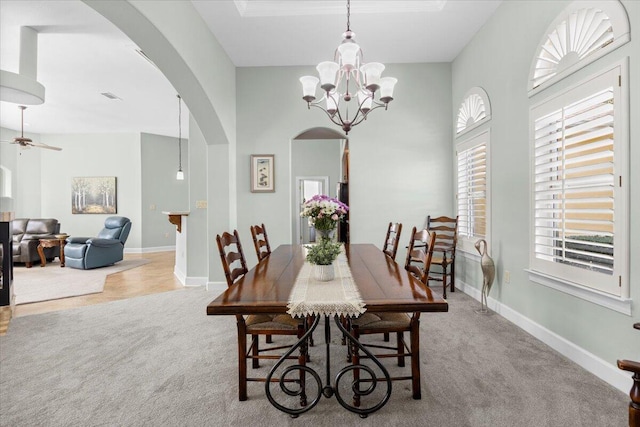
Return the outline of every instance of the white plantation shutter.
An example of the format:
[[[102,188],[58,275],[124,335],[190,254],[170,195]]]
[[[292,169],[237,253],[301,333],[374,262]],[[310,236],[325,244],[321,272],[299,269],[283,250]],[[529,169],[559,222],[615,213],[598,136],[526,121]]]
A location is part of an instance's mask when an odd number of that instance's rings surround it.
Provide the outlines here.
[[[486,132],[458,146],[457,153],[457,199],[458,233],[459,244],[462,250],[475,251],[473,244],[479,239],[488,239],[488,146],[489,134]]]
[[[537,52],[532,62],[529,77],[529,97],[534,94],[564,78],[630,41],[630,27],[627,13],[623,5],[618,1],[593,1],[576,1],[570,2],[563,12],[559,14],[549,27],[538,45]]]
[[[621,173],[617,164],[628,160],[620,154],[616,123],[617,107],[620,90],[619,83],[620,70],[617,68],[533,109],[533,228],[532,261],[533,267],[570,281],[620,296],[621,288],[620,255],[626,251],[622,249],[619,241],[624,221],[618,220],[623,212],[615,213],[619,205]]]

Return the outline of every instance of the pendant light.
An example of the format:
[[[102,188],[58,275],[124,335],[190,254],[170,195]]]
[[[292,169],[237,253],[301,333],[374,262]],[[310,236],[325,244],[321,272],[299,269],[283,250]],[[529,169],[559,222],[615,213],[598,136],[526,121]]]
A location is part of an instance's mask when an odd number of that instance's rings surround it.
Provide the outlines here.
[[[178,117],[179,139],[178,137],[179,143],[179,167],[176,175],[176,179],[179,180],[184,180],[184,172],[182,171],[181,160],[182,156],[181,141],[181,98],[179,94],[177,95],[178,101],[178,110],[179,112]]]

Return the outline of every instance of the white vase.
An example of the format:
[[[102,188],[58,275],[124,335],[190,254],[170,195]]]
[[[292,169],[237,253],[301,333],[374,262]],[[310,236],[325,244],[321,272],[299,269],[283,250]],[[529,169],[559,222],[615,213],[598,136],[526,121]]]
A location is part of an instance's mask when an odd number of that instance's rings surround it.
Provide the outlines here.
[[[321,281],[332,281],[335,277],[335,272],[333,263],[328,265],[315,265],[314,271],[316,280]]]

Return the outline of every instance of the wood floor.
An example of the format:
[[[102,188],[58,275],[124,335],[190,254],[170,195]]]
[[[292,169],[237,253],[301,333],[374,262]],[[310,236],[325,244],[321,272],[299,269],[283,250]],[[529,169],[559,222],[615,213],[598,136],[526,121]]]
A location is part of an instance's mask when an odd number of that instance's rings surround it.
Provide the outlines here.
[[[173,273],[175,261],[175,252],[163,252],[139,254],[125,254],[125,259],[136,259],[143,258],[152,261],[142,266],[109,275],[105,283],[104,291],[100,293],[14,306],[13,317],[18,317],[55,311],[96,304],[179,289],[183,287]],[[0,313],[0,335],[4,335],[10,325],[9,318],[11,313],[7,310]]]

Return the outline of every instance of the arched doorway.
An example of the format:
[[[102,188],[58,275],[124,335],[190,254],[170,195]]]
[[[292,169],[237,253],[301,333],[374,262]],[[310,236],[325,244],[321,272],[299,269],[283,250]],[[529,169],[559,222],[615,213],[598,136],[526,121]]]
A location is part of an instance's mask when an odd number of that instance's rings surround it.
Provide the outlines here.
[[[337,198],[348,205],[349,201],[348,185],[349,177],[349,158],[348,139],[342,134],[332,129],[321,127],[316,127],[304,131],[291,139],[290,154],[291,163],[292,239],[294,244],[303,244],[315,242],[315,232],[305,219],[300,217],[301,206],[303,202],[316,194],[323,194]],[[349,239],[349,226],[348,214],[344,221],[339,224],[337,235],[339,241],[347,243]]]

